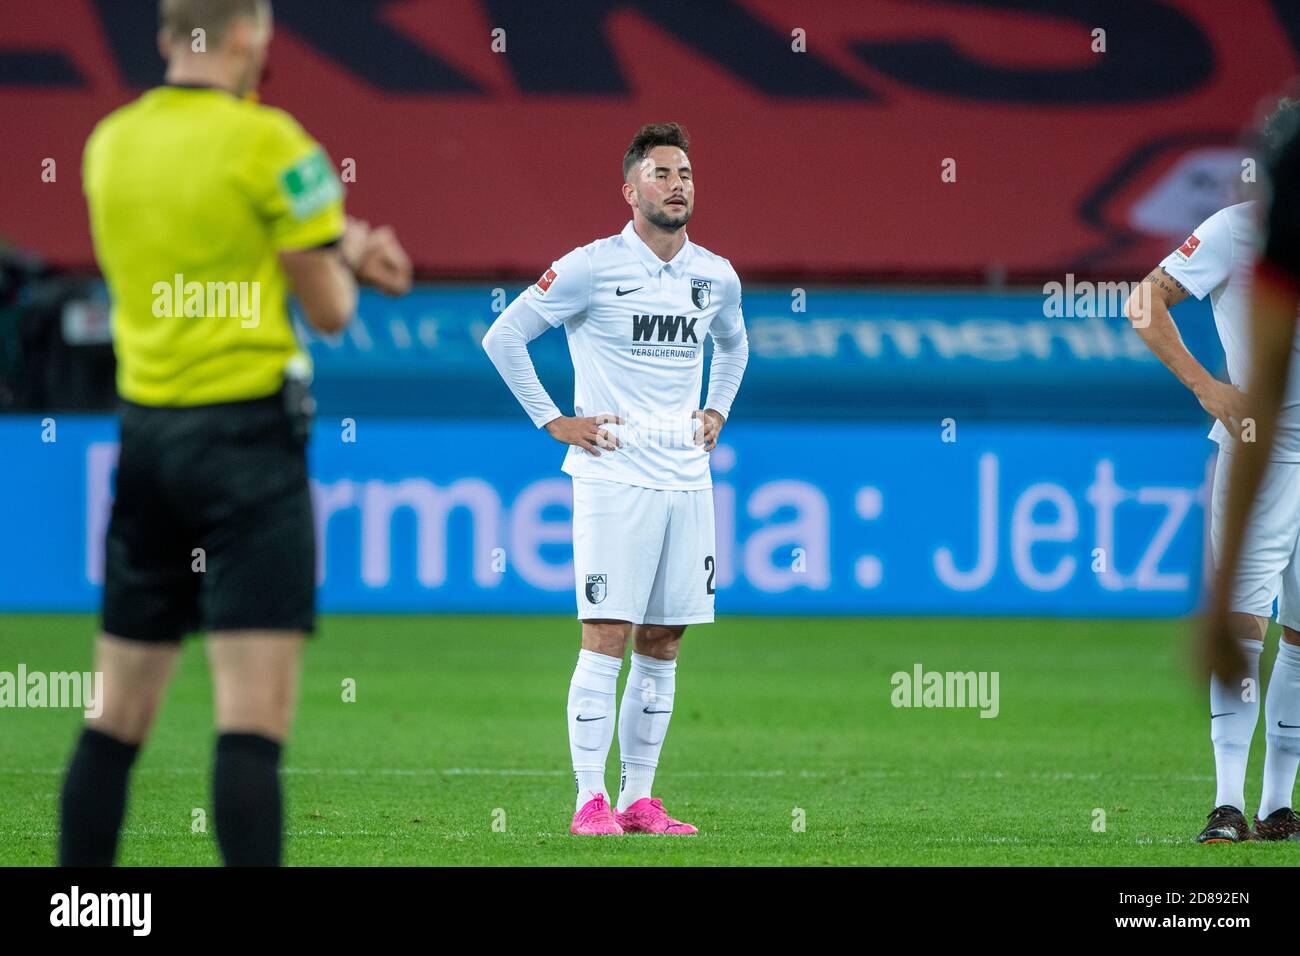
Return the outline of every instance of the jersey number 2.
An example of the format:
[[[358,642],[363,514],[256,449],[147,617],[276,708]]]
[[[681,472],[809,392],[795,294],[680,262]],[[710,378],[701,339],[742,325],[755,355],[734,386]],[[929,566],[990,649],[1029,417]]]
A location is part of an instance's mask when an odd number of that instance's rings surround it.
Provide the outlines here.
[[[704,566],[709,573],[706,583],[706,593],[711,595],[715,593],[714,583],[715,575],[715,563],[714,556],[710,555],[705,557]]]

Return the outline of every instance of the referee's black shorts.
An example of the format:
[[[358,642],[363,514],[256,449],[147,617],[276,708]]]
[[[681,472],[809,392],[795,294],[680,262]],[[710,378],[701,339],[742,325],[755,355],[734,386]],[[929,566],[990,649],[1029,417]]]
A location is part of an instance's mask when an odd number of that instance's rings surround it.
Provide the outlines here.
[[[106,543],[102,629],[111,636],[144,641],[177,641],[190,632],[256,629],[313,631],[315,622],[315,538],[304,442],[298,439],[281,394],[262,399],[200,406],[159,408],[122,402],[115,498]]]

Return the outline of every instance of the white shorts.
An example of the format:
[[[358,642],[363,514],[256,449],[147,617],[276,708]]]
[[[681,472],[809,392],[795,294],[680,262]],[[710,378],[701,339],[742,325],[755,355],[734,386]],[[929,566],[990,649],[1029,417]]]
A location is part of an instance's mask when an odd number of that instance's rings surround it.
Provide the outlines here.
[[[1270,462],[1256,499],[1244,537],[1238,574],[1232,590],[1230,610],[1266,618],[1272,617],[1273,601],[1278,600],[1277,620],[1285,626],[1300,631],[1300,462]],[[1214,477],[1211,518],[1211,542],[1216,564],[1220,555],[1227,500],[1228,477],[1234,455],[1221,447]]]
[[[573,542],[578,618],[628,621],[635,624],[684,625],[713,622],[716,555],[712,489],[690,490],[653,489],[600,479],[573,478]]]

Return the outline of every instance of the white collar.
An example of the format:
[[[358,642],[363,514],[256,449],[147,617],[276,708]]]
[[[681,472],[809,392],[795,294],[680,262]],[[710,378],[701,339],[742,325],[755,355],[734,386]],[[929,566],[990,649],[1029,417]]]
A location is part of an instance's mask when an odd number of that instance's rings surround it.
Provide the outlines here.
[[[630,220],[621,233],[623,240],[652,276],[666,268],[673,276],[681,277],[694,250],[687,235],[681,248],[671,260],[665,262],[642,240],[635,230],[634,221]]]

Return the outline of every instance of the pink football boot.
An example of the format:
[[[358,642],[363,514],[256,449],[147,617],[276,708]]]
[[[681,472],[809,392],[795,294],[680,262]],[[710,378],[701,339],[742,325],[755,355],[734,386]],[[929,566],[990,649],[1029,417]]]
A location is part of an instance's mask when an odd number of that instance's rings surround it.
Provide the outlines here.
[[[660,798],[640,798],[625,810],[616,814],[617,821],[625,833],[642,833],[680,835],[694,835],[699,832],[695,826],[671,818],[665,811]]]
[[[598,794],[576,811],[570,829],[571,833],[577,835],[618,835],[624,832],[603,794]]]

